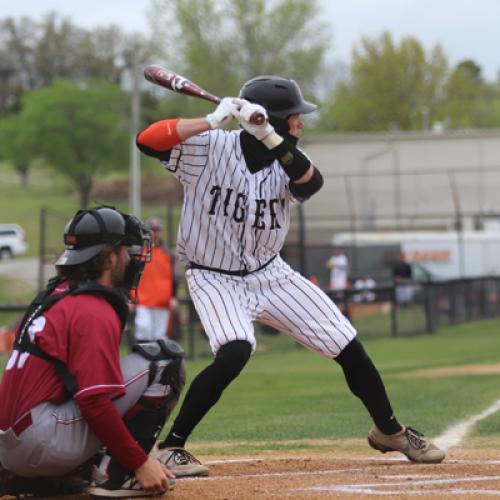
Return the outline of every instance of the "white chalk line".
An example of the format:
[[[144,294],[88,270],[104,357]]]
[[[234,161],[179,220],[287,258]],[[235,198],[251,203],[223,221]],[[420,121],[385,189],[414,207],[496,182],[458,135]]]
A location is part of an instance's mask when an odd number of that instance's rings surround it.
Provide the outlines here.
[[[462,494],[477,495],[481,493],[491,495],[500,495],[500,490],[483,490],[455,488],[443,490],[439,489],[412,490],[408,488],[419,486],[429,486],[462,483],[472,483],[486,481],[493,481],[500,480],[500,476],[473,476],[465,478],[435,479],[417,479],[411,482],[405,481],[377,482],[323,486],[315,486],[307,488],[301,488],[293,491],[314,492],[336,492],[356,494],[381,495],[407,495],[411,494],[415,495],[432,494],[436,493],[440,495],[452,493],[455,494]],[[399,486],[403,486],[403,489],[393,489]]]
[[[441,448],[447,450],[460,444],[465,437],[474,425],[480,421],[494,414],[500,410],[500,399],[496,401],[483,411],[477,414],[463,420],[445,430],[444,433],[435,439],[435,444]]]
[[[365,470],[364,468],[350,468],[346,469],[323,470],[317,471],[292,471],[269,473],[240,474],[236,475],[215,476],[201,477],[188,477],[180,479],[183,481],[203,481],[224,480],[247,479],[252,478],[275,477],[303,476],[322,475],[329,475],[353,472],[357,472]]]
[[[376,456],[370,457],[366,456],[360,457],[356,456],[340,457],[329,457],[324,460],[333,461],[355,461],[384,462],[394,462],[409,465],[412,463],[407,459],[399,455],[397,456]],[[281,461],[293,461],[297,460],[288,456],[283,456],[281,457],[268,457],[264,458],[260,457],[252,458],[247,458],[220,460],[204,461],[204,465],[213,465],[262,462]],[[500,465],[500,460],[490,460],[450,459],[438,465],[441,467],[447,465],[461,464],[470,465],[478,464],[491,465]],[[427,465],[435,468],[436,464],[417,464],[420,467]],[[308,456],[308,458],[316,458]]]
[[[291,471],[247,474],[227,475],[223,475],[203,477],[188,477],[182,478],[182,481],[204,481],[225,480],[246,479],[266,477],[308,476],[319,475],[332,475],[351,472],[360,472],[367,471],[366,467],[358,467],[354,468],[330,469],[315,471]],[[446,466],[461,465],[496,465],[500,464],[500,460],[456,460],[452,462],[447,462],[439,464],[440,469]],[[403,474],[401,475],[385,475],[379,477],[390,479],[405,478],[409,479],[416,478],[442,478],[443,474],[436,475],[430,474]],[[264,459],[231,459],[226,461],[220,460],[209,462],[203,462],[206,464],[245,463],[254,462],[262,462]],[[402,463],[396,464],[390,468],[405,468],[412,463],[406,460]],[[282,458],[273,457],[272,460],[277,461],[286,459]],[[362,460],[362,457],[355,457],[351,460]],[[381,459],[373,459],[376,461],[385,461]],[[431,465],[436,468],[436,463]],[[342,461],[339,457],[336,461]],[[421,467],[421,463],[417,466]],[[452,475],[451,471],[448,475]]]
[[[435,444],[443,449],[447,450],[458,445],[474,425],[480,421],[494,414],[500,410],[500,399],[498,399],[486,409],[479,413],[463,420],[449,427],[439,436],[434,440]],[[239,459],[217,460],[205,462],[207,465],[214,464],[237,463],[260,461],[283,460],[290,457],[272,457],[270,458],[257,458]],[[375,458],[369,457],[356,457],[352,458],[346,457],[339,457],[338,460],[376,460]],[[385,457],[378,460],[407,461],[399,457]],[[487,462],[490,463],[497,463],[495,462]]]
[[[463,483],[471,483],[485,481],[495,481],[500,480],[500,476],[490,476],[454,477],[450,471],[447,478],[437,474],[416,474],[388,475],[378,476],[382,479],[396,479],[396,481],[388,481],[377,483],[367,483],[320,486],[289,490],[294,491],[324,493],[335,492],[356,495],[362,494],[375,496],[394,495],[432,495],[441,496],[445,494],[449,495],[486,496],[500,496],[500,490],[492,489],[476,489],[460,488],[440,489],[426,488],[418,490],[408,489],[414,486],[427,486]],[[251,479],[269,477],[276,477],[323,476],[367,471],[366,467],[327,470],[266,473],[244,474],[220,476],[182,478],[182,481],[211,481]],[[267,458],[248,458],[221,460],[216,460],[204,463],[213,464],[250,463],[269,461],[294,461],[289,457],[271,457]],[[500,460],[454,460],[438,464],[439,468],[456,465],[500,465]],[[380,457],[373,458],[367,457],[335,457],[328,460],[341,461],[345,460],[366,461],[375,461],[386,462],[387,459]],[[410,462],[404,459],[396,459],[395,462],[402,462],[390,467],[400,468],[408,466]],[[436,463],[431,465],[436,468]],[[396,488],[403,485],[401,489]]]
[[[487,495],[494,496],[500,496],[500,490],[461,489],[456,488],[443,490],[444,489],[428,489],[420,491],[410,490],[405,489],[387,490],[380,491],[376,490],[356,488],[350,489],[342,489],[317,491],[314,493],[332,493],[332,492],[356,495],[388,496],[388,495],[399,496],[399,497],[411,495],[420,496],[426,495],[424,496],[434,495],[439,496],[455,494],[456,495],[467,495],[467,497],[477,496],[481,498]],[[305,490],[298,490],[301,491],[305,493]]]
[[[441,490],[426,489],[422,491],[408,490],[408,486],[426,486],[472,482],[500,480],[500,476],[475,476],[466,478],[430,479],[433,475],[427,475],[413,481],[409,485],[408,481],[400,482],[401,481],[378,483],[335,485],[327,487],[313,487],[293,491],[338,492],[356,494],[383,495],[395,495],[410,494],[414,495],[431,494],[442,495],[443,493],[450,494],[457,494],[474,496],[481,495],[500,496],[500,490],[475,490],[456,488]],[[435,445],[447,450],[460,444],[472,427],[480,421],[494,414],[500,410],[500,398],[483,411],[447,428],[444,433],[435,439]],[[260,477],[280,477],[289,476],[291,472],[282,472],[280,473],[262,473],[231,476],[223,476],[196,478],[184,478],[183,481],[194,480],[200,481],[221,480],[229,480]],[[275,457],[271,458],[255,458],[206,461],[207,465],[238,463],[292,460],[288,457]],[[293,476],[327,475],[360,471],[360,468],[299,472],[294,472]],[[348,458],[339,456],[336,460],[392,461],[408,463],[407,461],[398,457],[385,458],[359,457]],[[475,461],[471,460],[455,460],[440,465],[467,464],[500,464],[498,460]],[[399,478],[411,479],[415,477],[411,475],[403,475]],[[388,489],[404,485],[405,489]],[[382,478],[390,478],[399,476],[382,476]]]

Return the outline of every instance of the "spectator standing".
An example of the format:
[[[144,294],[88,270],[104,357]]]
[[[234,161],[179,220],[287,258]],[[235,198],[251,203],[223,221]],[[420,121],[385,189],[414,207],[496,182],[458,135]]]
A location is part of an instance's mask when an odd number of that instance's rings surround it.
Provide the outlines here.
[[[361,291],[353,296],[353,300],[358,303],[365,302],[372,302],[375,300],[376,296],[373,290],[376,286],[376,282],[368,275],[364,275],[364,276],[356,280],[354,284],[354,288]]]
[[[146,265],[137,290],[137,304],[135,310],[135,339],[140,342],[157,340],[166,338],[170,315],[172,310],[176,305],[175,294],[175,278],[172,254],[163,245],[161,237],[163,228],[162,222],[158,218],[154,217],[148,220],[147,226],[152,236],[152,259]]]
[[[393,267],[393,278],[395,287],[396,299],[397,303],[402,304],[407,304],[411,302],[413,298],[412,271],[411,265],[406,260],[404,253],[400,251],[399,260]]]
[[[330,290],[334,291],[339,290],[344,290],[347,286],[348,260],[346,256],[342,252],[340,248],[334,248],[330,257],[326,262],[326,266],[330,271]]]

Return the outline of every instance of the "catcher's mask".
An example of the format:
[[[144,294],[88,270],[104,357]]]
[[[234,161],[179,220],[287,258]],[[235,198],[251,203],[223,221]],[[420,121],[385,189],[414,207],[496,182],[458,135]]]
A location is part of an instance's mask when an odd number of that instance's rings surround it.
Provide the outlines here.
[[[56,266],[73,266],[83,264],[97,255],[108,245],[115,247],[123,245],[129,247],[130,261],[125,272],[125,286],[131,288],[136,287],[145,264],[151,257],[151,235],[145,225],[135,216],[122,213],[110,206],[103,206],[86,210],[79,210],[66,226],[64,233],[65,250],[56,262]]]
[[[289,116],[296,114],[306,114],[316,110],[317,106],[305,100],[297,83],[292,79],[271,75],[261,75],[253,78],[247,81],[240,90],[240,97],[254,103],[262,105],[266,110],[268,114],[270,123],[275,127],[278,132],[288,132],[289,128],[287,120]]]

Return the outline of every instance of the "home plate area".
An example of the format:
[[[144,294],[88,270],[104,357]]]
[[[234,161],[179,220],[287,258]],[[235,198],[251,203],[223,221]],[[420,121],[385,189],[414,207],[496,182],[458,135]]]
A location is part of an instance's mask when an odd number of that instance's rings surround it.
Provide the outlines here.
[[[448,497],[456,499],[464,499],[490,497],[500,497],[500,455],[497,450],[480,449],[450,453],[448,458],[441,464],[432,465],[414,464],[401,457],[388,455],[374,456],[361,455],[314,454],[302,451],[295,456],[274,456],[212,460],[206,457],[204,463],[210,467],[210,476],[205,478],[187,478],[178,480],[175,490],[167,496],[173,499],[259,499],[275,499],[288,498],[292,499],[367,498],[429,498]]]

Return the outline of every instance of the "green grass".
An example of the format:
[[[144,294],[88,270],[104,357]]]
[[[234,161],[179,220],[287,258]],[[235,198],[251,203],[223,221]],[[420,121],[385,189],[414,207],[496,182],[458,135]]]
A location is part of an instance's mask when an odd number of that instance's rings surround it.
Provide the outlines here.
[[[2,223],[17,223],[25,230],[26,240],[29,245],[27,255],[32,256],[38,255],[39,247],[39,216],[41,207],[49,207],[53,210],[65,214],[73,214],[78,207],[78,199],[59,177],[54,177],[50,171],[34,169],[30,175],[28,186],[24,187],[20,185],[18,176],[4,164],[0,164],[0,210]],[[64,222],[61,227],[64,228]]]
[[[244,371],[226,391],[217,405],[211,410],[194,431],[191,441],[199,443],[217,441],[246,441],[245,445],[235,444],[234,449],[243,446],[250,450],[264,447],[273,449],[285,446],[284,440],[305,439],[339,439],[364,437],[371,424],[371,420],[359,401],[349,392],[340,369],[335,362],[320,358],[303,349],[277,352],[256,353]],[[472,375],[436,378],[401,378],[405,373],[426,368],[455,365],[490,363],[497,362],[500,321],[485,321],[441,329],[437,334],[406,338],[367,340],[365,346],[382,375],[397,416],[402,422],[413,426],[429,435],[437,435],[454,422],[479,412],[500,397],[497,375]],[[481,435],[498,433],[499,416],[493,416],[477,428]],[[207,363],[207,359],[188,363],[188,376],[190,381]]]
[[[58,254],[63,248],[62,233],[69,218],[80,208],[78,195],[67,180],[48,169],[40,167],[32,168],[29,175],[28,186],[24,187],[20,184],[19,176],[8,164],[0,162],[0,210],[1,218],[0,223],[17,223],[25,230],[27,242],[29,246],[26,256],[39,256],[40,224],[40,210],[44,208],[48,209],[47,230],[47,245],[49,253]],[[143,220],[152,215],[163,217],[166,211],[165,205],[143,206],[142,215]],[[103,199],[95,200],[91,199],[91,206],[95,202],[114,205],[120,210],[128,211],[128,200],[120,201]],[[120,174],[112,174],[104,180],[126,176],[127,172]],[[163,169],[157,167],[156,172],[159,176],[163,173]],[[178,215],[176,210],[176,220]]]
[[[190,440],[204,453],[214,452],[214,442],[231,442],[223,450],[251,452],[292,448],[298,446],[293,440],[305,440],[299,447],[320,448],[329,444],[320,445],[312,440],[327,439],[363,438],[372,423],[362,404],[349,392],[340,368],[334,361],[323,359],[302,348],[284,350],[270,350],[255,353],[246,368],[196,428]],[[417,370],[447,366],[497,363],[500,331],[500,319],[443,328],[434,334],[400,338],[368,339],[363,344],[381,373],[398,419],[432,436],[438,435],[453,423],[480,412],[500,397],[498,375],[466,375],[429,378],[407,375]],[[500,417],[497,413],[477,425],[473,435],[483,438],[498,436]],[[209,362],[209,358],[187,362],[188,384]],[[0,367],[5,365],[7,357],[4,353],[0,358]],[[169,428],[177,409],[165,427],[165,432]]]
[[[27,304],[33,299],[36,292],[35,288],[26,287],[26,285],[22,285],[11,278],[0,275],[0,304],[3,305]],[[0,312],[0,327],[10,325],[15,322],[22,313],[20,312]]]

